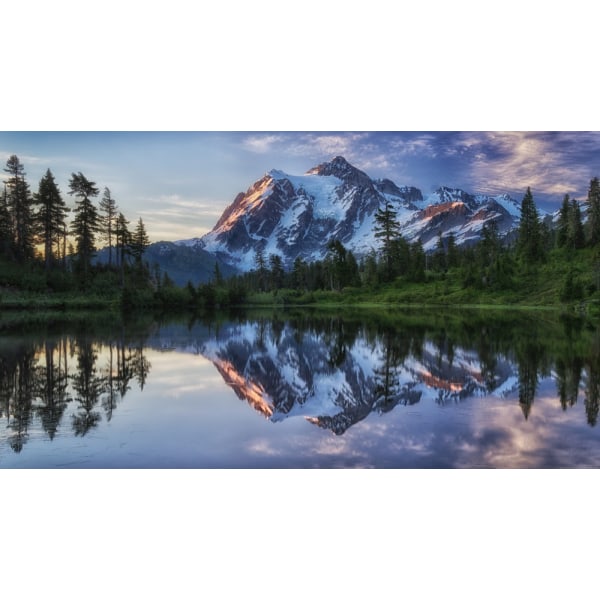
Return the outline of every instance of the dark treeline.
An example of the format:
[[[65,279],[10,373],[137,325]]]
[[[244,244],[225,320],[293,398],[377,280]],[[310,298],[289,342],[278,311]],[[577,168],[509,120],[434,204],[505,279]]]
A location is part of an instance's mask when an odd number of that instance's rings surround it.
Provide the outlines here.
[[[8,174],[0,200],[0,287],[6,292],[13,290],[37,293],[78,293],[111,296],[118,290],[125,296],[128,289],[143,290],[150,287],[150,271],[141,258],[150,242],[141,217],[134,228],[119,209],[110,189],[105,187],[99,202],[94,201],[100,194],[100,189],[81,172],[72,173],[67,194],[75,198],[74,207],[69,208],[49,168],[42,177],[35,192],[31,191],[23,164],[16,155],[11,155],[7,161],[4,171]],[[97,264],[95,257],[101,245],[109,250],[106,264]]]

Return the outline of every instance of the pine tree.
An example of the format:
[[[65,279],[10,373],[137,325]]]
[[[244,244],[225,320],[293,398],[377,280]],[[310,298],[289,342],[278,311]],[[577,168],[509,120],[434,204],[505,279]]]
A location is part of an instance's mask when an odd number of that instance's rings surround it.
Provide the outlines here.
[[[455,235],[452,231],[447,238],[447,255],[446,259],[448,268],[452,268],[458,266],[459,260],[459,252],[456,243]]]
[[[375,237],[382,241],[381,252],[385,266],[386,281],[391,281],[393,277],[393,272],[394,242],[400,234],[400,226],[397,220],[397,214],[393,209],[393,205],[387,201],[384,208],[379,207],[375,215]]]
[[[585,245],[585,235],[582,222],[580,206],[578,200],[572,199],[571,201],[569,217],[568,240],[570,246],[575,249],[582,249]]]
[[[360,271],[362,283],[370,289],[378,284],[378,273],[376,256],[375,251],[371,250],[363,259],[360,266]]]
[[[81,199],[76,201],[75,216],[71,226],[71,232],[75,237],[78,260],[81,269],[86,280],[91,265],[91,261],[95,253],[95,236],[100,231],[99,215],[90,198],[98,195],[99,191],[94,182],[89,181],[80,171],[78,174],[73,173],[69,182],[70,194]]]
[[[128,228],[129,223],[124,216],[123,213],[119,213],[116,221],[115,230],[115,246],[117,263],[120,268],[121,287],[124,288],[125,282],[125,267],[126,257],[129,252],[131,240],[131,234]]]
[[[258,245],[255,250],[255,263],[258,276],[258,283],[259,291],[266,291],[267,275],[267,263],[265,258],[264,249],[262,245]]]
[[[594,246],[600,242],[600,182],[597,176],[591,180],[587,199],[588,211],[589,242],[591,246]]]
[[[112,265],[112,244],[115,232],[117,216],[117,207],[115,199],[112,196],[109,188],[105,186],[103,196],[99,204],[101,215],[101,227],[103,239],[107,241],[109,254],[108,261],[109,268]]]
[[[559,248],[567,246],[569,234],[570,214],[571,207],[570,203],[569,194],[565,194],[560,211],[557,227],[557,245]]]
[[[6,257],[10,256],[13,238],[13,235],[10,216],[8,208],[6,186],[4,186],[4,190],[0,199],[0,253]]]
[[[123,213],[119,213],[116,221],[115,230],[115,245],[117,262],[121,266],[123,266],[125,262],[125,258],[129,252],[129,248],[131,241],[131,234],[128,228],[129,222],[124,216]]]
[[[294,289],[304,291],[307,287],[307,264],[301,257],[297,257],[294,262],[293,266],[292,275],[292,284]]]
[[[436,248],[432,258],[432,269],[436,271],[446,271],[447,267],[446,260],[446,250],[445,248],[441,230],[438,233],[438,239],[436,244]]]
[[[333,289],[340,290],[344,284],[343,280],[344,276],[344,267],[346,259],[347,250],[340,241],[336,239],[329,242],[327,246],[328,251],[327,256],[327,262],[329,273],[330,288]]]
[[[427,260],[421,239],[420,238],[410,245],[410,267],[409,276],[413,282],[424,282],[426,278],[425,273],[427,264]]]
[[[285,274],[282,260],[280,256],[276,254],[270,254],[269,258],[270,278],[271,289],[277,290],[283,287],[284,276]]]
[[[11,227],[13,234],[13,244],[14,254],[18,261],[23,261],[33,257],[34,253],[34,221],[32,209],[33,199],[30,193],[28,184],[25,179],[24,167],[16,155],[11,155],[7,161],[5,170],[10,176],[6,182],[7,190],[7,206],[11,222]]]
[[[542,255],[540,233],[540,225],[538,213],[530,188],[528,187],[522,202],[521,209],[521,217],[518,231],[517,248],[518,253],[527,263],[534,263],[541,259]]]
[[[138,220],[136,227],[131,240],[131,253],[137,264],[141,266],[143,255],[150,244],[150,241],[145,228],[142,218],[140,217]]]
[[[37,194],[34,195],[34,202],[39,207],[35,216],[37,241],[44,245],[45,267],[48,271],[54,261],[55,257],[60,255],[60,246],[65,225],[68,209],[60,193],[52,173],[49,168],[40,181]],[[53,250],[56,245],[56,254]]]

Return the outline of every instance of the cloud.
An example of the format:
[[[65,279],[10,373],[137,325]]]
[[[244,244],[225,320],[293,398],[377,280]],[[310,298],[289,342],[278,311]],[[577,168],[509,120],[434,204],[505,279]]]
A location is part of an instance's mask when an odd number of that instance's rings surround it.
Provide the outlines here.
[[[439,136],[433,133],[424,133],[422,134],[417,134],[416,137],[408,137],[402,136],[401,138],[393,139],[389,144],[391,152],[396,156],[401,157],[409,156],[414,157],[421,156],[419,157],[435,158],[438,154]]]
[[[257,134],[244,139],[242,143],[242,146],[251,152],[262,154],[272,151],[274,146],[284,139],[283,135],[264,134]]]
[[[525,191],[527,187],[531,187],[533,193],[555,196],[561,196],[566,193],[574,194],[580,198],[585,195],[595,165],[590,164],[590,158],[600,153],[600,134],[580,132],[545,133],[541,132],[485,132],[478,134],[459,134],[455,145],[467,158],[466,164],[477,191],[491,193],[507,191]]]
[[[200,236],[211,230],[225,208],[222,202],[211,199],[204,199],[184,198],[176,194],[171,195],[163,195],[157,198],[141,198],[139,204],[146,207],[140,212],[152,241],[180,239],[184,239],[194,236]]]
[[[292,156],[322,159],[332,157],[336,155],[343,155],[349,160],[353,159],[360,160],[376,148],[373,144],[364,143],[370,137],[369,133],[308,133],[298,132],[300,133],[274,134],[269,133],[252,135],[242,140],[242,147],[251,152],[263,154],[270,152],[277,152]]]

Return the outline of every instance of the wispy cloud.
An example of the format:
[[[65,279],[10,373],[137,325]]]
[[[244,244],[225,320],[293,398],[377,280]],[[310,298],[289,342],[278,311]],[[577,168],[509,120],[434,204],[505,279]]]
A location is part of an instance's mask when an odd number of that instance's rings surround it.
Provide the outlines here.
[[[386,155],[381,152],[381,147],[368,142],[371,134],[366,132],[358,133],[318,133],[258,134],[250,135],[242,140],[242,147],[250,152],[264,154],[272,152],[294,157],[304,157],[314,161],[327,160],[337,155],[342,155],[362,169],[376,164],[384,167],[388,164]]]
[[[181,239],[190,237],[193,229],[193,236],[199,236],[207,233],[220,216],[223,210],[222,203],[209,199],[197,199],[183,198],[178,195],[169,195],[156,198],[146,198],[143,202],[145,208],[139,213],[147,226],[153,240]]]
[[[394,156],[401,157],[409,156],[414,157],[418,157],[435,158],[439,152],[438,146],[439,142],[439,137],[432,133],[425,133],[421,134],[404,136],[393,139],[389,142],[390,151]]]
[[[458,137],[456,147],[464,149],[470,154],[470,160],[465,160],[465,165],[470,171],[470,175],[478,191],[495,192],[511,190],[523,190],[530,186],[532,191],[548,195],[559,195],[570,193],[580,196],[584,194],[590,179],[594,174],[594,165],[590,164],[590,157],[600,154],[600,134],[579,132],[572,133],[512,132],[486,132],[479,134],[463,134]]]
[[[284,139],[283,135],[263,134],[257,134],[245,138],[242,143],[243,147],[251,152],[262,154],[272,151],[276,145]]]

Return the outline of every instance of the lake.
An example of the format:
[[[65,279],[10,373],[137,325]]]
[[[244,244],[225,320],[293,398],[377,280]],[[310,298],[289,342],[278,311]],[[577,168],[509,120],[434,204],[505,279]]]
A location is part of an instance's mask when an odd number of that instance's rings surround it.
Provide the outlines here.
[[[345,308],[330,312],[295,310],[155,321],[103,322],[90,318],[4,329],[0,338],[0,468],[572,468],[600,466],[600,335],[598,327],[582,320],[545,311],[437,310],[392,309],[364,311]]]

